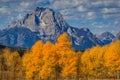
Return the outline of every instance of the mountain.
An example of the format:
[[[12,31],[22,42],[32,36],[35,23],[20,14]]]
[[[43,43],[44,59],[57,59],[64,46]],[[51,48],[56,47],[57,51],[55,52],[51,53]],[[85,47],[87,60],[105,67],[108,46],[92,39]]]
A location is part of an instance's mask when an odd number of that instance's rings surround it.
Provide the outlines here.
[[[61,34],[65,32],[71,37],[72,41],[73,48],[75,48],[77,50],[83,50],[91,47],[97,45],[103,45],[103,43],[94,35],[93,34],[88,28],[83,28],[79,29],[71,26],[65,21],[60,13],[57,13],[53,11],[53,10],[49,8],[38,7],[31,13],[29,13],[21,19],[9,25],[7,29],[3,30],[0,35],[0,43],[3,43],[5,45],[14,46],[18,46],[28,48],[26,47],[30,48],[37,40],[42,40],[43,42],[50,41],[54,43]]]
[[[108,44],[112,42],[115,38],[115,37],[112,33],[108,32],[105,32],[103,33],[99,36],[98,37],[104,44]]]
[[[13,46],[21,47],[26,48],[26,47],[29,48],[38,40],[39,40],[39,37],[34,33],[30,30],[26,28],[20,27],[13,27],[15,28],[6,29],[1,32],[0,37],[0,43],[2,43],[2,45]]]
[[[10,25],[9,24],[9,28],[12,28],[17,26],[18,27],[24,27],[29,29],[33,32],[35,32],[45,43],[48,39],[49,40],[53,42],[55,42],[58,36],[64,32],[66,32],[66,31],[69,26],[65,21],[60,13],[55,13],[52,9],[48,8],[46,8],[40,7],[42,8],[37,7],[32,13],[26,15],[23,19],[19,20],[16,22],[15,22]]]
[[[120,33],[119,31],[116,35],[116,39],[120,39]]]
[[[69,27],[67,31],[67,33],[71,36],[73,44],[73,47],[77,50],[84,50],[88,48],[90,48],[97,45],[103,45],[103,44],[95,35],[94,36],[92,32],[89,32],[91,31],[87,28],[82,28],[80,29],[72,27]]]

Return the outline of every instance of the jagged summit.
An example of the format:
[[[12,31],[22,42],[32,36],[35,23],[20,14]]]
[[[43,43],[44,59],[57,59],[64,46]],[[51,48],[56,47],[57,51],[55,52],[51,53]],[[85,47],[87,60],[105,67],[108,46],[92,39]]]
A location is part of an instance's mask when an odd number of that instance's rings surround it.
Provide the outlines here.
[[[86,32],[89,32],[90,31],[87,27],[84,27],[80,29],[84,31]]]
[[[67,26],[65,25],[69,26],[68,25],[64,20],[61,14],[57,13],[56,13],[51,9],[47,7],[48,8],[38,7],[31,13],[28,13],[23,19],[19,20],[16,22],[12,23],[9,27],[9,28],[16,27],[16,26],[19,27],[26,27],[30,29],[32,31],[36,32],[40,32],[41,27],[44,31],[44,29],[57,27],[62,28]]]
[[[37,8],[33,11],[38,12],[40,12],[45,10],[49,10],[53,12],[54,12],[51,8],[47,7],[35,7]]]
[[[112,33],[107,31],[107,32],[102,33],[100,36],[97,37],[105,44],[108,44],[112,42],[115,38],[115,37]]]
[[[0,42],[6,45],[25,47],[30,47],[39,39],[43,41],[43,42],[50,41],[54,43],[61,34],[65,32],[68,33],[72,40],[73,49],[74,47],[77,50],[83,50],[87,48],[89,48],[96,45],[102,45],[102,42],[95,36],[93,34],[89,29],[84,27],[84,28],[79,29],[74,27],[72,27],[64,20],[63,16],[59,13],[57,13],[53,10],[47,7],[48,8],[42,7],[38,7],[30,13],[26,14],[22,19],[18,20],[15,22],[9,25],[9,26],[6,30],[2,32],[5,35],[0,35]],[[14,36],[22,36],[20,40],[19,41],[18,37],[12,37]],[[29,41],[31,45],[27,44],[29,43],[26,44],[26,40],[28,43]],[[15,32],[15,34],[13,33],[9,35],[10,32]],[[31,37],[35,38],[32,42]],[[24,32],[27,32],[26,35]],[[16,33],[16,29],[18,30]],[[28,32],[31,34],[27,34]],[[30,39],[28,38],[29,36],[30,38]],[[20,31],[23,30],[25,31]],[[29,39],[24,39],[27,38]],[[23,28],[25,29],[22,29]]]

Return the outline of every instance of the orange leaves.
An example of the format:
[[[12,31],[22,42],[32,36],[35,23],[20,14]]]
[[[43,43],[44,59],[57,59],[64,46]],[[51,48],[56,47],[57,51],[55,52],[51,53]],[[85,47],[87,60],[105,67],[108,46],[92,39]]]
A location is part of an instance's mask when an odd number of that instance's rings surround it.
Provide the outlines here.
[[[52,73],[52,70],[50,66],[46,65],[42,66],[42,68],[40,72],[39,71],[39,75],[40,75],[42,79],[45,79],[49,77],[50,75],[51,73],[52,75],[51,71]]]
[[[77,72],[77,65],[76,67],[77,63],[76,59],[77,61],[76,56],[75,56],[71,58],[67,58],[64,62],[63,66],[62,75],[65,77],[71,76],[75,76]]]
[[[70,42],[71,44],[71,41],[67,33],[63,33],[63,34],[59,36],[58,41],[58,43],[63,43]]]
[[[115,77],[117,73],[120,69],[120,41],[117,41],[109,45],[103,46],[102,47],[98,46],[92,48],[85,51],[81,54],[81,52],[77,52],[73,49],[71,47],[72,43],[70,39],[66,33],[63,33],[58,39],[57,43],[54,44],[50,42],[42,43],[42,41],[39,41],[35,43],[30,51],[26,52],[22,59],[23,61],[23,66],[26,72],[26,77],[29,79],[37,79],[38,77],[41,79],[49,79],[53,80],[57,77],[68,78],[72,76],[72,77],[76,77],[76,75],[79,77],[81,73],[81,75],[94,77],[96,78],[105,77],[109,75],[111,77]],[[8,53],[9,53],[9,51],[5,52]],[[4,54],[7,55],[9,54]]]
[[[27,78],[35,78],[36,75],[43,79],[47,79],[49,77],[55,78],[55,76],[63,74],[64,76],[75,75],[76,73],[76,61],[77,63],[76,59],[77,61],[76,52],[72,49],[71,48],[71,41],[66,33],[62,34],[58,39],[58,41],[55,45],[50,42],[49,41],[44,44],[40,41],[36,42],[35,44],[30,51],[25,54],[23,58],[23,65],[26,71],[26,74]],[[61,72],[63,73],[60,73]]]
[[[116,72],[120,70],[120,41],[116,41],[112,43],[109,45],[109,46],[107,51],[105,55],[105,64],[109,69],[109,73],[108,71],[109,75],[115,76],[119,74]]]
[[[71,39],[70,38],[68,34],[66,33],[64,33],[58,37],[57,45],[56,48],[58,45],[59,49],[61,46],[62,49],[66,48],[70,48],[72,45]]]
[[[103,76],[108,75],[110,75],[108,76],[115,77],[118,73],[116,72],[120,70],[120,41],[116,41],[114,42],[109,45],[103,46],[101,47],[97,46],[85,51],[81,58],[82,67],[81,67],[83,74],[85,74],[95,76],[100,76],[98,77],[105,75]],[[96,74],[98,75],[93,75]]]
[[[13,77],[15,80],[16,77],[20,77],[21,76],[20,73],[22,72],[22,68],[21,57],[20,57],[18,52],[16,51],[14,51],[9,48],[6,48],[2,51],[4,52],[0,51],[3,53],[0,54],[1,58],[0,56],[0,72],[3,72],[0,74],[2,77],[2,75],[6,76],[5,75],[9,74],[9,77],[8,75],[6,79],[10,79],[13,80]],[[1,80],[4,80],[6,78],[1,78]]]
[[[8,49],[4,49],[3,52],[5,54],[0,54],[0,65],[2,69],[2,70],[15,71],[15,72],[20,74],[25,73],[26,78],[29,80],[49,80],[54,80],[58,78],[60,78],[60,80],[67,79],[65,78],[69,79],[69,78],[74,80],[76,76],[77,77],[84,76],[95,78],[111,78],[109,77],[115,78],[120,76],[120,41],[116,41],[110,44],[111,45],[101,46],[103,47],[97,46],[92,48],[84,51],[83,53],[78,51],[78,52],[71,48],[71,41],[67,34],[65,33],[59,37],[57,43],[54,44],[48,41],[49,42],[44,43],[41,41],[37,41],[33,46],[31,50],[26,51],[23,57],[21,62],[21,58],[18,53],[19,52],[12,52]],[[25,75],[20,75],[23,76]]]

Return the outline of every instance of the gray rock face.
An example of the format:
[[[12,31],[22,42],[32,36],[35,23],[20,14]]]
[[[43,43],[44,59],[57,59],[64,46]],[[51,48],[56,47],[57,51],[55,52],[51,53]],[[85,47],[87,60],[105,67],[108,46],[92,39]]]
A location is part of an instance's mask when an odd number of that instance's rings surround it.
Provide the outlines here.
[[[116,39],[119,39],[120,41],[120,33],[119,31],[116,35]]]
[[[69,27],[68,32],[67,30],[68,33],[72,38],[73,45],[76,50],[84,50],[88,48],[90,48],[97,45],[103,45],[103,44],[96,36],[92,34],[88,28],[83,28],[79,29],[77,28]]]
[[[60,13],[55,13],[52,9],[46,8],[41,8],[37,7],[32,13],[28,14],[23,18],[22,19],[15,22],[9,25],[9,26],[5,31],[1,31],[3,32],[1,33],[5,35],[0,35],[0,43],[2,43],[6,45],[15,46],[27,47],[31,47],[38,39],[41,39],[43,42],[50,41],[54,43],[57,39],[62,33],[67,32],[71,38],[72,39],[73,47],[74,48],[77,50],[83,50],[87,48],[91,48],[92,46],[99,45],[103,45],[101,41],[95,36],[92,34],[88,28],[82,28],[80,29],[72,27],[65,22],[67,21],[65,21]]]
[[[112,42],[115,38],[115,37],[112,33],[108,32],[105,32],[103,33],[99,36],[98,37],[104,44],[108,44]]]
[[[57,13],[55,13],[52,9],[46,8],[41,8],[37,7],[31,14],[27,14],[23,19],[19,20],[18,21],[13,23],[10,25],[9,24],[9,28],[12,28],[17,26],[18,27],[24,27],[29,29],[33,32],[39,33],[37,35],[44,41],[50,40],[50,41],[54,40],[52,41],[56,41],[57,37],[61,34],[67,29],[69,25],[65,22],[61,14]]]
[[[13,46],[21,47],[26,48],[30,48],[36,41],[40,39],[37,35],[28,29],[27,28],[19,27],[16,27],[8,29],[2,31],[0,35],[0,42],[2,45]]]

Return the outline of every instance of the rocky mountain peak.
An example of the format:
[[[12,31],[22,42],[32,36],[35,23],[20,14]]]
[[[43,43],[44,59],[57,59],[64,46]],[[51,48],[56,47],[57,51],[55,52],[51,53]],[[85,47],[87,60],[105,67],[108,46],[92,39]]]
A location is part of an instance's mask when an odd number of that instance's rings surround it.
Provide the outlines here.
[[[89,32],[90,31],[87,27],[84,27],[80,29],[84,31],[86,32]]]
[[[85,27],[80,29],[78,28],[72,27],[65,21],[63,17],[60,13],[56,13],[56,12],[49,8],[39,7],[38,7],[31,13],[26,14],[23,18],[9,25],[9,26],[6,30],[6,31],[1,32],[0,39],[0,43],[4,43],[4,45],[16,46],[25,47],[29,47],[29,48],[39,39],[43,41],[44,42],[49,41],[53,42],[53,43],[57,41],[57,39],[61,34],[65,32],[66,33],[71,37],[72,41],[72,46],[77,50],[84,50],[93,46],[98,45],[102,45],[102,42],[95,36],[93,34],[89,29]],[[33,40],[31,39],[34,38]],[[29,44],[30,42],[30,46]],[[23,30],[25,31],[22,31]],[[15,33],[12,33],[13,32]],[[13,34],[10,34],[11,33]],[[12,36],[14,37],[11,37]]]
[[[98,37],[104,44],[108,44],[112,42],[114,40],[115,36],[110,32],[105,32],[103,33],[99,36]]]
[[[25,27],[30,29],[31,31],[36,32],[40,32],[42,28],[43,30],[48,29],[50,30],[52,27],[52,31],[53,30],[58,27],[62,29],[63,29],[67,26],[69,26],[65,21],[62,16],[61,14],[57,13],[56,13],[51,9],[47,7],[48,8],[38,7],[31,13],[28,13],[24,18],[15,22],[10,25],[9,24],[9,28],[12,28],[17,26],[18,27]],[[48,34],[50,31],[48,32],[47,30]]]
[[[112,39],[116,37],[110,32],[105,32],[101,34],[100,37],[103,38],[101,37],[108,38],[112,38]]]

